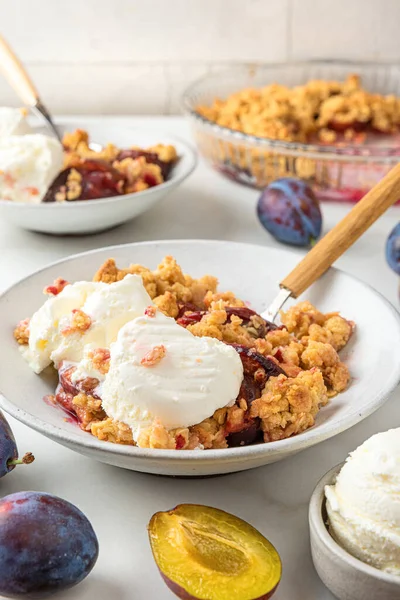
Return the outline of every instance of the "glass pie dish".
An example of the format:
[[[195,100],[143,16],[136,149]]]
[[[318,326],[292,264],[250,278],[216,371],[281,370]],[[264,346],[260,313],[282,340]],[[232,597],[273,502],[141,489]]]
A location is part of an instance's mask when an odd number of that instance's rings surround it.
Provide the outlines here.
[[[366,136],[364,141],[355,140],[347,141],[343,138],[337,143],[304,143],[274,139],[252,135],[220,125],[204,117],[198,110],[199,106],[210,106],[217,97],[223,99],[246,88],[258,88],[274,83],[292,87],[305,84],[311,80],[344,81],[350,74],[358,74],[361,78],[363,88],[373,93],[400,96],[400,70],[399,66],[349,63],[311,62],[284,65],[248,66],[211,74],[192,84],[183,95],[183,109],[190,122],[199,151],[210,165],[229,178],[255,188],[262,188],[279,177],[299,177],[309,182],[320,200],[356,202],[388,172],[400,159],[400,132],[386,134],[374,132]]]

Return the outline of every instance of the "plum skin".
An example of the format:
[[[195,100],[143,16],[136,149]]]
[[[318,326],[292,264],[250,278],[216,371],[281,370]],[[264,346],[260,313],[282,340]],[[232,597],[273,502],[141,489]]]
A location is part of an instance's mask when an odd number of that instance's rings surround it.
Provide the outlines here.
[[[17,460],[18,456],[18,451],[15,439],[9,424],[1,411],[0,414],[0,479],[15,468],[15,465],[9,465],[9,461]]]
[[[73,586],[83,580],[95,566],[99,549],[96,535],[86,516],[74,505],[60,498],[45,493],[28,491],[9,495],[0,500],[0,594],[13,598],[42,598]]]
[[[292,178],[282,178],[276,180],[266,187],[259,198],[257,206],[257,214],[261,223],[278,241],[297,246],[309,246],[320,236],[322,227],[322,217],[319,203],[310,186],[300,179]]]
[[[388,237],[385,250],[387,263],[394,272],[400,275],[400,221],[393,229]]]

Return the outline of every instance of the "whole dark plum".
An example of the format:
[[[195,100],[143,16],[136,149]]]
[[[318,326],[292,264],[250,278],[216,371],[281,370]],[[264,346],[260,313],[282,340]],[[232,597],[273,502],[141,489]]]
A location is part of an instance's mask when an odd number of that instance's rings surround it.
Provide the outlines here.
[[[320,236],[322,225],[322,217],[318,201],[312,190],[304,181],[294,178],[282,178],[275,181],[265,188],[258,201],[257,210],[258,217],[264,227],[278,240],[284,243],[300,246],[309,246]]]
[[[16,465],[24,463],[26,464],[33,462],[34,458],[32,454],[28,453],[20,460],[18,458],[18,451],[15,439],[9,424],[3,414],[0,411],[0,479],[14,469]]]
[[[400,223],[398,223],[391,232],[387,240],[386,245],[386,258],[387,262],[394,272],[395,271],[400,276]]]
[[[90,523],[84,514],[72,504],[60,498],[45,493],[28,491],[12,494],[0,500],[0,594],[12,598],[42,598],[75,585],[84,579],[92,569],[98,557],[98,540]]]

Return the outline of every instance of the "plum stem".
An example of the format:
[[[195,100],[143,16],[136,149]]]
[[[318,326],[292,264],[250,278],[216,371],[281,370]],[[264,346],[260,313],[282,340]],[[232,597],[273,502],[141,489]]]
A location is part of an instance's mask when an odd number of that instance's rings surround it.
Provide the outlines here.
[[[24,455],[22,459],[19,459],[9,460],[6,465],[10,467],[22,464],[31,464],[35,459],[34,455],[29,452]]]

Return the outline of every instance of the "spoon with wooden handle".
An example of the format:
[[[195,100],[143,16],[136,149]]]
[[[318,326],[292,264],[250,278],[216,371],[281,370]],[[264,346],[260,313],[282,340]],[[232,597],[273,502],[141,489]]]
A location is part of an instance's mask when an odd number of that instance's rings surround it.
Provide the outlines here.
[[[35,87],[29,76],[18,58],[14,53],[4,38],[0,35],[0,70],[11,86],[25,105],[29,106],[33,110],[43,117],[57,138],[61,141],[60,135],[53,122],[51,115],[41,100]]]
[[[354,244],[357,240],[382,214],[400,198],[400,162],[359,201],[349,213],[312,248],[295,268],[280,283],[280,291],[267,310],[261,316],[270,321],[274,321],[279,311],[290,296],[296,298],[312,285],[348,248]]]

